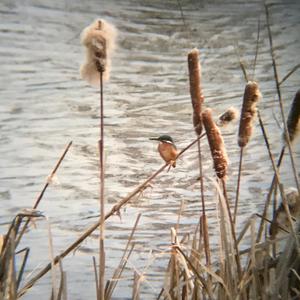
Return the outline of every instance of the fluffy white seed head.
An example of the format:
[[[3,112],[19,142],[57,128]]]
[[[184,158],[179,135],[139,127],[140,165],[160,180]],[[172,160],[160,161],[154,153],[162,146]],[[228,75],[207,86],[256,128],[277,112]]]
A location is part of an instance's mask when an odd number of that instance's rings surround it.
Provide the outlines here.
[[[90,84],[98,88],[100,84],[100,72],[104,73],[103,74],[103,80],[108,80],[109,78],[111,62],[111,57],[112,53],[115,48],[115,43],[117,32],[116,28],[111,24],[106,21],[101,19],[96,19],[92,24],[88,26],[82,31],[81,36],[81,43],[86,47],[86,53],[85,62],[81,65],[80,70],[81,77],[85,80]]]

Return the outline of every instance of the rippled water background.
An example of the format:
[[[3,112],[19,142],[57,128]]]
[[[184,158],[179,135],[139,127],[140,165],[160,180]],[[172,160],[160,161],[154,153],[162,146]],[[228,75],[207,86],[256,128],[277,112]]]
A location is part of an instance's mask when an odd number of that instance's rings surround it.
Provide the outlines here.
[[[191,48],[198,47],[201,52],[205,105],[213,108],[215,117],[231,106],[241,107],[244,81],[236,51],[237,47],[250,75],[255,52],[258,18],[261,22],[259,49],[255,78],[259,83],[264,98],[259,105],[270,139],[273,152],[277,155],[281,148],[281,131],[275,120],[281,121],[273,76],[266,25],[264,7],[261,1],[181,1],[186,27],[183,23],[177,0],[84,1],[1,0],[0,5],[0,144],[0,233],[7,231],[7,223],[21,210],[32,206],[45,181],[68,142],[72,139],[73,145],[57,174],[58,184],[49,187],[39,207],[50,220],[56,255],[71,243],[91,224],[97,220],[86,218],[98,214],[98,96],[97,91],[81,80],[78,70],[83,58],[83,51],[79,41],[80,31],[96,18],[101,17],[115,24],[119,31],[118,48],[114,56],[110,83],[105,85],[106,185],[107,210],[161,166],[162,162],[156,151],[156,144],[147,138],[164,133],[171,134],[180,150],[194,139],[192,127],[186,56]],[[200,206],[196,147],[180,159],[176,169],[159,176],[145,194],[121,212],[122,218],[114,217],[107,222],[106,235],[107,279],[111,276],[119,260],[138,212],[143,214],[135,236],[136,246],[125,273],[115,292],[116,299],[130,299],[133,270],[144,272],[145,280],[142,284],[142,299],[154,299],[159,292],[168,257],[167,251],[170,240],[170,228],[176,224],[181,200],[185,202],[179,233],[193,232],[198,221]],[[245,152],[239,215],[239,227],[253,213],[261,211],[272,172],[260,130],[258,126]],[[295,0],[274,5],[270,10],[276,59],[280,79],[299,62],[300,2]],[[64,260],[64,268],[67,273],[69,299],[95,299],[92,255],[97,257],[98,241],[96,232],[94,236],[87,239],[78,250]],[[47,221],[41,219],[24,239],[23,245],[31,248],[28,271],[44,266],[48,261]],[[229,197],[234,198],[239,152],[236,138],[238,122],[222,130],[231,164],[228,180]],[[211,183],[206,180],[206,194],[212,247],[217,248],[218,239],[216,228],[214,190]],[[281,86],[286,114],[299,85],[300,75],[298,70]],[[50,277],[45,276],[23,299],[46,299],[50,293]],[[287,187],[294,184],[287,156],[282,171],[282,178]],[[205,177],[214,177],[206,140],[204,146],[205,164]],[[296,161],[299,166],[299,146],[295,146]]]

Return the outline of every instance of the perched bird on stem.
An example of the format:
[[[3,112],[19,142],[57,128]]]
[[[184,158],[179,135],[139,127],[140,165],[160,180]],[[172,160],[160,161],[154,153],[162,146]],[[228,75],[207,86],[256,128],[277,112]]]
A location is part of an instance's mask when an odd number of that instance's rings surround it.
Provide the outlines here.
[[[150,138],[150,140],[154,140],[159,141],[158,147],[158,151],[160,155],[164,160],[167,163],[171,166],[175,168],[176,166],[176,159],[178,154],[177,149],[174,143],[172,138],[168,135],[162,135],[156,138]]]

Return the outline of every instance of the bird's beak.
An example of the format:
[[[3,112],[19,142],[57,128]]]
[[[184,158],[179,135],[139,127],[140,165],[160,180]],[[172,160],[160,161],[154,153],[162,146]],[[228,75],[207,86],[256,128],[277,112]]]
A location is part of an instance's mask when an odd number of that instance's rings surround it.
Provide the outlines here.
[[[149,138],[149,140],[154,140],[158,141],[159,139],[156,137],[151,137],[153,138]]]

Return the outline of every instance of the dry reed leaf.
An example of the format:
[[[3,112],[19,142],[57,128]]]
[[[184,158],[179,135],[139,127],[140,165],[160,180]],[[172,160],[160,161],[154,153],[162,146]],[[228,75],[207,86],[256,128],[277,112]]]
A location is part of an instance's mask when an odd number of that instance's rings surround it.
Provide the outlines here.
[[[103,72],[103,79],[108,81],[109,77],[112,51],[114,50],[115,46],[115,41],[117,32],[114,26],[106,21],[101,19],[97,19],[90,25],[83,30],[81,34],[81,42],[86,48],[86,56],[84,64],[81,65],[80,72],[82,79],[86,80],[90,84],[95,87],[99,87],[100,83],[100,72]]]
[[[205,272],[212,277],[218,282],[219,282],[222,287],[223,287],[226,294],[229,298],[230,300],[231,296],[229,290],[222,277],[218,275],[218,274],[214,272],[209,268],[207,268],[204,264],[203,265],[200,261],[201,267],[203,270]]]
[[[216,174],[220,179],[225,178],[227,171],[228,163],[228,159],[226,151],[224,144],[223,138],[219,129],[213,120],[212,116],[211,109],[206,109],[202,114],[203,122],[206,132],[211,152],[214,164],[214,167]]]
[[[237,278],[237,267],[235,259],[234,240],[232,234],[230,217],[227,208],[226,200],[224,196],[220,186],[217,181],[213,179],[208,177],[208,178],[216,189],[218,196],[216,199],[218,219],[219,239],[220,239],[219,246],[220,244],[219,250],[220,271],[220,276],[223,280],[226,285],[231,296],[229,299],[233,299],[236,292],[238,279]],[[222,291],[219,292],[222,294]]]
[[[261,98],[261,94],[257,83],[253,81],[249,81],[246,85],[245,88],[241,113],[239,129],[238,138],[238,145],[241,147],[245,147],[249,141],[252,134],[253,128],[253,120],[256,114],[257,108],[256,110],[256,105],[260,98]]]
[[[300,130],[300,90],[298,90],[294,98],[289,111],[287,122],[287,127],[289,134],[290,141],[292,142],[299,136]]]
[[[202,91],[201,82],[201,66],[199,60],[199,50],[195,48],[188,53],[188,66],[189,72],[190,92],[193,109],[193,122],[194,128],[197,134],[197,135],[201,135],[202,129],[201,115],[202,105],[204,98]]]
[[[139,300],[140,298],[140,291],[141,277],[142,277],[138,272],[134,271],[134,275],[133,288],[132,299],[135,300]]]
[[[276,282],[275,286],[274,291],[272,291],[274,295],[280,295],[281,299],[290,299],[289,294],[291,297],[291,292],[290,288],[294,286],[291,285],[291,268],[298,264],[299,267],[300,263],[299,248],[297,248],[297,242],[293,234],[290,234],[288,239],[286,242],[285,247],[281,254],[278,256],[279,260],[276,266]]]
[[[2,252],[2,250],[4,242],[4,235],[0,235],[0,255]]]

